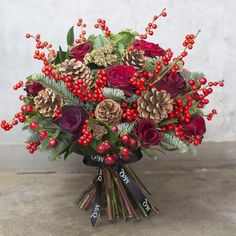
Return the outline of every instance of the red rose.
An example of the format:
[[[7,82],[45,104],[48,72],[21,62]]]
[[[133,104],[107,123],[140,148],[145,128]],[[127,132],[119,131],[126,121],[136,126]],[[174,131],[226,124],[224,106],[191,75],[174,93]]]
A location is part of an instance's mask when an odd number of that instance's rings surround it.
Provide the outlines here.
[[[194,116],[190,122],[186,124],[183,124],[183,128],[184,134],[191,137],[191,136],[195,136],[198,135],[203,136],[205,134],[206,130],[205,121],[203,117],[201,116]]]
[[[156,44],[142,40],[135,39],[133,43],[134,48],[139,50],[143,51],[145,56],[149,57],[154,58],[158,56],[164,56],[166,52],[165,51],[165,50],[161,48],[158,44]]]
[[[74,47],[70,50],[70,55],[73,59],[74,58],[79,61],[83,61],[84,58],[87,53],[89,52],[93,45],[93,42],[89,41],[86,42],[81,44],[80,44]]]
[[[132,96],[132,92],[135,88],[130,82],[130,80],[135,72],[136,72],[136,69],[134,67],[130,66],[120,65],[116,65],[118,66],[112,66],[110,67],[106,70],[108,81],[109,86],[120,89],[124,91],[126,96]]]
[[[168,75],[167,75],[156,83],[156,87],[159,91],[161,90],[165,90],[170,94],[172,98],[174,98],[179,94],[183,94],[186,90],[186,83],[183,78],[179,73],[172,73]]]
[[[153,120],[149,119],[140,119],[139,121],[138,119],[136,126],[135,131],[137,135],[138,136],[142,146],[145,147],[147,147],[153,145],[157,145],[161,142],[162,138],[161,134],[158,131],[155,126],[155,122]]]
[[[44,89],[45,89],[42,85],[36,82],[32,81],[27,81],[26,83],[26,87],[25,89],[27,93],[27,96],[33,96],[33,97],[37,96],[40,91]]]

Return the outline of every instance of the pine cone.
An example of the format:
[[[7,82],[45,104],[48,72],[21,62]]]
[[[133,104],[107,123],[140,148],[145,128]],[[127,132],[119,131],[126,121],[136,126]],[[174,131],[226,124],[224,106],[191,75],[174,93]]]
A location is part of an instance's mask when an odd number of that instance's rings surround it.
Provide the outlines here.
[[[104,100],[98,104],[95,110],[95,114],[96,118],[102,120],[108,124],[111,125],[118,123],[120,120],[122,115],[122,111],[119,103],[116,102],[110,99],[106,99]]]
[[[164,119],[168,117],[168,113],[172,111],[173,109],[173,99],[171,99],[171,95],[164,90],[158,91],[155,87],[150,90],[144,91],[138,99],[137,101],[138,105],[137,109],[141,118],[149,119],[153,119],[157,123]]]
[[[64,103],[62,97],[56,94],[51,90],[47,88],[45,90],[41,90],[38,94],[34,99],[35,108],[42,116],[47,117],[54,117],[55,111],[63,106]]]
[[[144,54],[142,51],[136,50],[131,50],[129,51],[128,51],[126,55],[122,58],[122,62],[123,64],[132,66],[136,68],[137,70],[141,70],[144,66],[145,59]]]
[[[93,80],[93,74],[90,68],[80,61],[78,61],[75,59],[69,59],[71,60],[66,59],[61,65],[60,71],[63,73],[64,73],[69,76],[72,76],[73,80],[82,79],[86,82],[89,87],[92,84]]]

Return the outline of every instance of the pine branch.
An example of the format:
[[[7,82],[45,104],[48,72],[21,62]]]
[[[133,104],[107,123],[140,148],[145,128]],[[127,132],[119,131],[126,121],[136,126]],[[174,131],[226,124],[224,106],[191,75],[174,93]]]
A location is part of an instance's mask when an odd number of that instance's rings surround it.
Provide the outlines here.
[[[177,149],[178,149],[179,152],[182,153],[190,152],[191,153],[194,155],[196,155],[196,151],[195,147],[191,144],[184,141],[182,141],[177,137],[176,137],[171,134],[166,133],[164,134],[163,135],[163,141],[161,141],[167,144],[172,146],[173,149],[173,147]]]
[[[82,101],[74,95],[69,91],[68,90],[66,86],[62,81],[58,81],[51,79],[47,77],[42,74],[33,74],[30,78],[34,81],[39,83],[45,87],[50,89],[55,93],[59,95],[64,99],[67,104],[78,104],[83,105]]]

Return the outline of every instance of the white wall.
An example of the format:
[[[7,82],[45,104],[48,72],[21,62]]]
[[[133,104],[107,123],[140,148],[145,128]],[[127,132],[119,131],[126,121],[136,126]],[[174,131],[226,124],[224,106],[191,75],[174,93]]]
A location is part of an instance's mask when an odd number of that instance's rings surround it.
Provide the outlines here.
[[[226,85],[223,89],[219,89],[211,96],[212,104],[208,109],[217,108],[219,114],[208,126],[207,140],[220,141],[236,140],[236,117],[235,112],[236,92],[235,69],[236,65],[235,56],[235,23],[236,1],[220,0],[168,0],[164,1],[158,0],[115,0],[94,0],[86,1],[72,0],[68,1],[62,0],[0,0],[0,118],[9,120],[19,109],[20,104],[17,99],[19,95],[11,90],[12,85],[40,68],[40,64],[32,59],[34,48],[34,43],[25,39],[25,33],[41,33],[44,38],[56,45],[60,44],[65,47],[65,35],[70,26],[75,23],[78,17],[84,18],[89,26],[89,33],[95,33],[93,26],[97,18],[101,17],[106,19],[109,26],[115,33],[123,28],[133,28],[141,32],[152,17],[166,7],[169,16],[159,21],[158,31],[152,39],[164,48],[171,47],[175,53],[180,52],[183,39],[186,33],[195,32],[199,29],[202,30],[195,47],[187,59],[186,67],[195,71],[203,71],[210,80],[218,80],[225,79]],[[23,143],[21,129],[16,129],[6,135],[0,130],[0,143]]]

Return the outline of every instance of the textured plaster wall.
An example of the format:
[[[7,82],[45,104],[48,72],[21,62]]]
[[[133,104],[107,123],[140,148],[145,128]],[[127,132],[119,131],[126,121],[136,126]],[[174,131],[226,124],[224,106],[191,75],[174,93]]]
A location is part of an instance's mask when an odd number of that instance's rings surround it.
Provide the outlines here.
[[[72,0],[68,1],[62,0],[0,0],[0,118],[10,119],[18,109],[20,105],[17,99],[20,93],[15,93],[10,89],[15,83],[31,73],[40,69],[40,64],[32,59],[34,42],[25,40],[25,33],[41,33],[44,38],[56,45],[60,44],[65,47],[65,36],[68,29],[79,17],[84,18],[89,26],[89,32],[94,33],[93,25],[98,17],[104,17],[111,29],[116,32],[123,28],[133,28],[141,32],[153,15],[159,13],[165,6],[168,10],[168,18],[159,20],[158,31],[152,39],[164,48],[171,47],[176,54],[181,51],[181,44],[186,33],[202,30],[195,47],[186,60],[186,67],[194,71],[204,71],[209,80],[218,80],[225,79],[227,85],[222,89],[217,89],[214,95],[211,94],[212,106],[218,108],[219,114],[208,126],[207,140],[218,141],[236,140],[236,129],[235,125],[236,119],[235,110],[236,94],[235,67],[236,63],[235,58],[235,23],[236,1],[220,0],[168,0],[164,1],[158,0],[92,0],[88,1]],[[0,143],[22,143],[24,135],[19,128],[6,135],[0,130]]]

